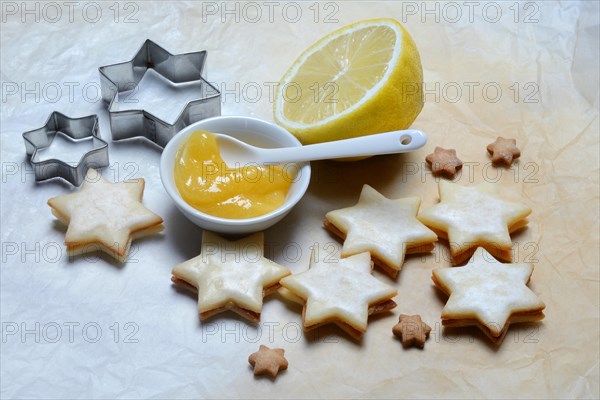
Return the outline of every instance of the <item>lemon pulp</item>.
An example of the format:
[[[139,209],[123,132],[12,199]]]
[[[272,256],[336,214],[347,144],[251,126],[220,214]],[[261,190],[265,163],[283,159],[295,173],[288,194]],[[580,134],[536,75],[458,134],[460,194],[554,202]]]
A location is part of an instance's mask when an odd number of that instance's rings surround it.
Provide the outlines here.
[[[274,104],[274,118],[277,123],[290,131],[304,144],[316,143],[408,128],[416,118],[423,107],[422,72],[420,57],[415,44],[409,34],[399,22],[386,18],[359,22],[342,28],[321,39],[302,54],[292,65],[280,81]]]
[[[221,157],[214,135],[205,131],[196,131],[191,134],[178,151],[175,158],[174,173],[174,178],[177,189],[184,200],[193,207],[200,211],[213,216],[230,219],[245,219],[264,215],[280,207],[285,201],[286,195],[294,178],[279,166],[261,166],[254,164],[230,168]]]

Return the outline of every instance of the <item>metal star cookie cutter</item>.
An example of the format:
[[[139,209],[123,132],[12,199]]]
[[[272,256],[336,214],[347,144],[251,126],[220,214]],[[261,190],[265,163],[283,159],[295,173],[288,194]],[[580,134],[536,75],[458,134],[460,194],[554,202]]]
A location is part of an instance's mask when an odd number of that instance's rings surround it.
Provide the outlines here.
[[[220,96],[220,91],[202,77],[207,51],[201,51],[173,55],[148,38],[130,61],[99,67],[102,98],[108,105],[109,115],[112,137],[115,141],[137,137],[144,137],[163,148],[177,132],[194,122],[207,118],[220,115],[221,111]],[[149,68],[153,69],[158,73],[173,83],[181,83],[199,81],[202,86],[198,99],[188,102],[178,116],[174,124],[170,124],[163,120],[142,109],[138,110],[131,110],[113,111],[115,102],[120,94],[135,89],[146,72]]]
[[[48,118],[43,127],[23,133],[26,151],[34,170],[36,181],[42,181],[58,177],[62,178],[76,186],[80,186],[84,179],[89,168],[101,168],[109,165],[108,144],[100,138],[98,118],[95,114],[78,118],[71,118],[59,112],[54,111]],[[40,161],[36,160],[38,151],[49,147],[58,133],[62,133],[72,140],[76,141],[92,137],[93,148],[82,155],[81,159],[73,165],[62,160],[55,158]]]

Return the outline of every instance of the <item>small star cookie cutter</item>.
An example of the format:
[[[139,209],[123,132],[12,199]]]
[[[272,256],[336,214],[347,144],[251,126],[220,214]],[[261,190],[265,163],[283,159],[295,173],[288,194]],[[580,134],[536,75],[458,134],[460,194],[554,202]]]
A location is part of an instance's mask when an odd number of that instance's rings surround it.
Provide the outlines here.
[[[219,116],[221,112],[220,91],[202,77],[207,51],[202,51],[179,54],[172,54],[148,38],[132,59],[125,62],[103,66],[99,68],[102,96],[108,107],[112,138],[116,141],[138,137],[143,137],[163,148],[177,132],[194,122],[214,116]],[[114,111],[115,102],[121,94],[135,89],[149,68],[154,70],[173,83],[200,82],[202,86],[198,99],[189,101],[178,115],[173,125],[142,109]]]
[[[58,177],[66,180],[75,186],[80,186],[84,179],[89,168],[101,168],[109,165],[108,148],[108,143],[101,139],[99,129],[98,116],[95,114],[78,118],[71,118],[55,110],[48,118],[43,127],[23,133],[26,151],[34,170],[36,181],[43,181]],[[62,160],[55,158],[39,161],[35,160],[39,151],[49,147],[58,133],[62,133],[71,140],[76,141],[92,137],[93,148],[85,153],[77,163],[68,163]]]

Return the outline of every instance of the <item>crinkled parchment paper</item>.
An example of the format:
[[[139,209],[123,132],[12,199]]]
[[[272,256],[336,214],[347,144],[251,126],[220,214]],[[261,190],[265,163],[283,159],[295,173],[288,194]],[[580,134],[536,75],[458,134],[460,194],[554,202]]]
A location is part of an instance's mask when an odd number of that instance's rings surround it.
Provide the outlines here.
[[[538,398],[599,397],[599,247],[598,2],[396,2],[84,2],[2,2],[1,45],[2,264],[1,269],[1,398],[318,398],[373,397],[380,398],[449,397]],[[357,343],[332,328],[305,335],[301,330],[300,309],[275,297],[266,300],[259,327],[227,314],[200,324],[194,298],[174,289],[170,282],[171,267],[199,253],[201,231],[178,212],[162,188],[158,172],[159,150],[145,141],[110,143],[110,166],[102,171],[109,179],[146,178],[144,204],[165,218],[165,232],[135,244],[129,263],[118,267],[107,259],[93,256],[69,259],[63,245],[64,232],[51,215],[46,199],[73,190],[57,180],[36,185],[26,157],[21,132],[41,126],[54,109],[72,116],[99,113],[103,138],[110,139],[106,107],[100,100],[98,66],[129,60],[147,37],[174,53],[208,49],[207,78],[223,90],[223,115],[243,114],[272,120],[272,88],[300,52],[322,36],[345,24],[373,17],[393,17],[404,23],[419,47],[425,76],[426,106],[413,126],[426,130],[431,139],[423,149],[407,155],[376,157],[356,163],[313,162],[313,179],[307,195],[286,219],[266,232],[267,255],[295,272],[306,270],[313,242],[336,242],[320,227],[325,211],[353,204],[365,182],[389,197],[422,196],[424,209],[437,201],[436,181],[422,162],[436,145],[454,148],[466,164],[456,182],[466,185],[496,179],[505,198],[522,201],[534,209],[527,229],[514,236],[515,260],[536,264],[530,286],[547,305],[546,318],[539,324],[512,327],[501,347],[496,350],[475,328],[444,334],[439,317],[446,298],[431,285],[431,268],[449,265],[447,245],[440,243],[431,255],[409,258],[396,282],[375,271],[377,277],[398,287],[397,308],[390,315],[373,318],[362,341]],[[419,313],[434,328],[424,351],[403,348],[390,332],[400,313]],[[246,358],[261,344],[285,348],[291,366],[274,381],[254,378]],[[510,169],[491,168],[485,147],[499,135],[516,138],[523,155]],[[173,98],[164,98],[164,112],[177,111]]]

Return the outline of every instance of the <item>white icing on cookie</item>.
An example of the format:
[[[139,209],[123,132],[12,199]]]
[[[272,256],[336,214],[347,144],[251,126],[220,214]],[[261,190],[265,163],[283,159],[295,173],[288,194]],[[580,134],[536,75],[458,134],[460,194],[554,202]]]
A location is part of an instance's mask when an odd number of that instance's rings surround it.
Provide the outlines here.
[[[162,218],[149,210],[141,204],[145,182],[142,178],[115,183],[107,181],[97,171],[90,169],[87,173],[84,183],[79,191],[49,199],[48,203],[57,217],[68,226],[65,238],[65,242],[69,248],[85,249],[88,244],[91,251],[99,247],[119,259],[127,255],[132,235],[138,236],[143,230],[152,229],[153,234],[162,223]]]
[[[523,204],[506,201],[499,198],[497,194],[497,185],[485,182],[473,187],[467,187],[441,180],[439,184],[440,203],[420,213],[418,219],[426,225],[447,233],[452,256],[456,256],[474,247],[480,246],[506,250],[510,250],[512,246],[509,230],[511,226],[528,216],[531,212],[530,208]]]
[[[262,232],[253,234],[237,241],[229,241],[216,234],[205,230],[202,236],[201,254],[174,267],[172,272],[174,276],[196,287],[198,291],[198,309],[201,314],[225,307],[223,311],[231,305],[257,313],[261,313],[263,301],[263,289],[277,284],[282,277],[289,275],[291,271],[263,257],[264,236]]]
[[[483,248],[478,248],[466,266],[433,269],[433,281],[445,291],[450,296],[442,312],[442,320],[476,320],[488,330],[493,337],[499,337],[508,326],[510,317],[515,314],[530,314],[534,315],[542,311],[546,305],[526,286],[533,271],[533,265],[524,263],[506,264],[499,262]],[[530,320],[537,320],[540,318],[534,317]]]
[[[421,200],[417,197],[412,197],[392,200],[385,197],[368,185],[364,185],[362,189],[358,203],[354,206],[332,211],[326,214],[326,219],[346,235],[342,251],[342,258],[364,252],[368,252],[394,270],[401,270],[407,248],[433,243],[437,240],[437,235],[416,219]]]
[[[369,253],[362,253],[342,259],[331,257],[325,249],[319,247],[313,250],[310,267],[307,271],[284,278],[280,282],[282,286],[296,296],[305,300],[304,325],[308,327],[326,322],[340,321],[363,333],[366,329],[369,312],[369,306],[388,300],[395,296],[397,292],[394,288],[381,282],[371,275],[372,266]]]

